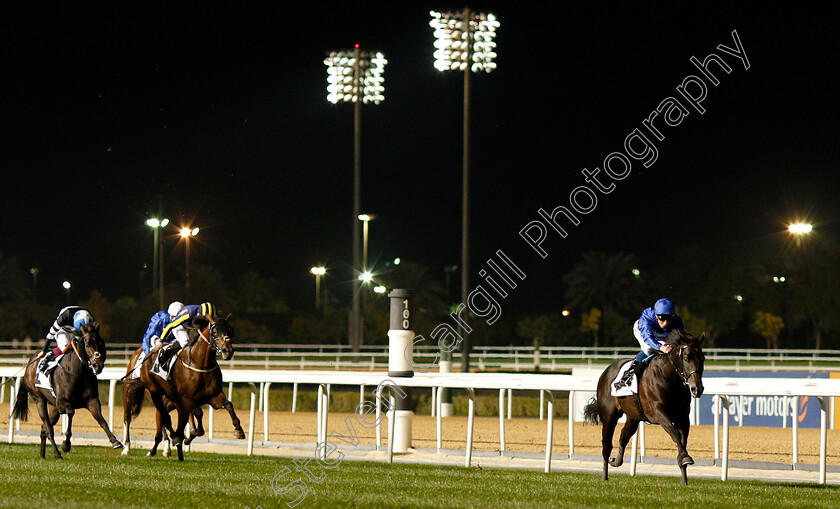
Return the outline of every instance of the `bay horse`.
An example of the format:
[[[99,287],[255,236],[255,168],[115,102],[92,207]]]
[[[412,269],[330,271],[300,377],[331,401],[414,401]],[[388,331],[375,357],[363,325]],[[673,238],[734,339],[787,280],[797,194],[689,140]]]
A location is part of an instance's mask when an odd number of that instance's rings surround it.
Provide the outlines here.
[[[202,419],[203,415],[203,411],[201,407],[196,407],[190,416],[190,436],[185,439],[184,445],[189,445],[193,439],[204,435],[204,431]],[[171,443],[167,430],[163,428],[160,413],[156,411],[156,436],[162,435],[162,439],[165,443],[162,455],[166,457],[170,456]],[[132,376],[143,351],[142,347],[135,350],[129,360],[126,371],[126,377]],[[128,424],[125,424],[123,440],[125,444],[121,455],[128,455],[130,451],[130,440],[128,428]],[[151,353],[156,353],[164,344],[159,344],[152,348],[147,356],[143,358],[143,363],[152,358]],[[152,456],[156,455],[158,446],[161,440],[157,440],[151,450],[147,452],[147,456]],[[170,412],[175,409],[175,405],[168,398],[164,398],[167,410]],[[123,417],[130,423],[130,418]],[[124,392],[126,387],[124,384]]]
[[[132,378],[127,381],[124,388],[125,403],[124,410],[126,442],[130,442],[129,433],[131,419],[138,416],[147,390],[157,410],[160,423],[155,438],[154,451],[160,443],[163,429],[168,430],[173,444],[177,449],[179,461],[183,461],[184,429],[191,414],[205,404],[209,404],[215,409],[224,408],[230,414],[235,430],[235,438],[244,438],[245,434],[231,404],[222,391],[222,373],[216,359],[217,351],[225,361],[233,357],[234,350],[230,340],[235,336],[227,318],[211,317],[208,324],[200,329],[188,345],[177,353],[176,360],[170,369],[170,379],[164,379],[151,372],[152,362],[143,362],[139,378]],[[173,429],[169,411],[172,404],[178,415],[177,426]],[[153,350],[149,356],[157,356],[160,350]]]
[[[26,422],[28,418],[29,408],[28,401],[31,394],[42,422],[40,437],[40,458],[45,459],[47,437],[52,445],[55,459],[63,459],[54,439],[54,428],[60,414],[68,415],[67,429],[62,447],[63,452],[71,451],[72,421],[76,409],[87,408],[104,431],[114,449],[123,447],[110,429],[107,422],[102,415],[97,375],[101,373],[106,359],[106,347],[104,341],[99,334],[99,325],[86,327],[74,334],[57,366],[49,376],[55,396],[46,388],[36,387],[38,359],[40,355],[31,358],[26,368],[11,416]]]
[[[669,353],[656,355],[650,362],[637,382],[639,407],[634,396],[618,397],[611,396],[611,386],[620,369],[628,360],[619,360],[610,365],[599,378],[596,396],[584,408],[585,421],[602,425],[603,480],[608,480],[608,466],[621,467],[625,449],[642,420],[662,426],[678,447],[677,463],[681,470],[683,484],[687,484],[687,466],[695,463],[686,450],[690,427],[689,414],[691,397],[698,398],[703,394],[702,377],[705,357],[701,345],[705,337],[705,332],[698,338],[675,329],[667,338],[665,344],[673,347]],[[613,434],[618,421],[623,414],[628,417],[621,431],[617,456],[610,458]]]

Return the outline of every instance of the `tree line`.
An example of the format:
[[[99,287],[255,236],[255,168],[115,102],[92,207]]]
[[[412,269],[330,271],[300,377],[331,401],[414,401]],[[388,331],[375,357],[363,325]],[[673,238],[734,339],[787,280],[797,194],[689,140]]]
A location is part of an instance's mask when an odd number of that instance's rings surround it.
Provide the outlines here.
[[[785,247],[736,265],[697,245],[676,250],[654,267],[646,267],[633,253],[586,251],[560,280],[545,282],[561,288],[562,300],[551,304],[557,307],[533,312],[507,313],[490,327],[480,320],[471,320],[473,344],[494,345],[522,345],[631,346],[636,344],[630,329],[642,310],[662,296],[674,301],[689,333],[705,333],[710,346],[741,348],[840,348],[840,254],[834,245],[823,241],[798,248]],[[219,309],[233,314],[237,341],[247,343],[347,344],[350,303],[326,291],[321,310],[290,308],[280,280],[251,271],[230,279],[215,266],[199,265],[191,269],[192,294],[210,297]],[[0,254],[0,341],[29,337],[39,342],[64,303],[41,303],[34,300],[26,273],[17,259]],[[140,342],[150,317],[159,309],[158,294],[110,297],[96,291],[74,303],[88,307],[101,325],[104,338],[112,342]],[[424,334],[446,319],[455,304],[448,302],[440,274],[421,264],[402,263],[381,277],[389,288],[407,288],[415,292],[415,332]],[[363,287],[364,344],[386,344],[389,321],[388,297]],[[166,297],[183,294],[179,285],[167,286]]]

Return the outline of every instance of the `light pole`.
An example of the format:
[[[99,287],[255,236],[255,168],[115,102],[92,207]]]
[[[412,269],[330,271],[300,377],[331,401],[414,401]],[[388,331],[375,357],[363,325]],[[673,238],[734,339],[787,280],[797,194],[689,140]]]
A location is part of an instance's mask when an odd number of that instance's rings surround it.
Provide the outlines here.
[[[310,272],[315,275],[316,281],[315,293],[316,293],[316,302],[315,306],[316,312],[320,310],[320,284],[321,276],[325,275],[326,269],[322,266],[318,267],[312,267]]]
[[[33,297],[37,302],[37,278],[38,274],[40,271],[40,269],[36,267],[32,267],[31,269],[30,267],[30,272],[33,278]]]
[[[69,307],[70,301],[70,294],[71,284],[70,282],[65,280],[62,284],[63,288],[65,289],[66,295],[66,305],[68,305]]]
[[[153,289],[153,293],[159,290],[159,296],[160,302],[159,309],[164,309],[164,277],[163,258],[162,254],[163,250],[163,246],[160,237],[160,229],[169,225],[169,219],[167,218],[160,220],[156,218],[147,219],[145,224],[154,229],[153,276],[152,274]]]
[[[812,231],[813,227],[811,224],[805,223],[794,223],[789,225],[789,231],[795,236],[797,248],[801,247],[801,239],[802,235],[808,234]]]
[[[496,68],[494,60],[496,56],[494,40],[499,23],[493,14],[479,13],[466,8],[461,11],[443,13],[432,11],[430,25],[434,30],[435,42],[435,68],[441,71],[456,70],[464,72],[463,139],[462,231],[461,292],[461,303],[466,303],[469,286],[469,108],[470,72],[490,72]],[[459,321],[459,329],[462,339],[462,371],[469,372],[470,340],[465,328]],[[462,318],[467,321],[466,312]]]
[[[191,228],[187,227],[183,227],[180,231],[180,235],[185,239],[185,258],[186,262],[185,269],[185,275],[186,297],[189,301],[191,297],[190,290],[190,253],[189,255],[190,238],[196,236],[199,232],[199,228],[195,227]]]
[[[332,51],[324,61],[328,68],[328,101],[336,104],[340,102],[354,102],[354,187],[353,210],[353,270],[360,273],[359,246],[359,225],[357,219],[360,213],[361,185],[361,103],[371,103],[378,104],[384,99],[383,74],[387,62],[382,53],[362,51],[357,43],[352,51]],[[353,278],[353,306],[349,328],[349,338],[353,351],[359,351],[361,327],[360,316],[359,287],[358,279]]]
[[[368,235],[369,227],[368,223],[377,216],[370,214],[358,214],[358,219],[363,222],[363,242],[362,267],[363,271],[367,271],[369,268],[367,263],[368,249]]]

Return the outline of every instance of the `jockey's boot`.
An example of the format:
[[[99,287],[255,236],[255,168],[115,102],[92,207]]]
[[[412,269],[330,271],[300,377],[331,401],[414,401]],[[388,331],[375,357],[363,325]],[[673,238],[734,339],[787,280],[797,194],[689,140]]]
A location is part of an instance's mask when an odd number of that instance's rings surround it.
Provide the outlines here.
[[[631,384],[633,376],[640,374],[640,373],[644,363],[637,361],[639,360],[634,359],[629,368],[625,372],[623,376],[619,381],[614,384],[616,389],[620,389]]]
[[[156,361],[159,367],[163,368],[167,373],[167,378],[169,373],[167,365],[172,356],[176,354],[182,348],[179,342],[175,341],[161,348],[158,353]]]
[[[50,362],[55,360],[56,356],[53,350],[51,349],[46,352],[41,360],[38,365],[38,370],[46,374],[48,374],[46,370]]]

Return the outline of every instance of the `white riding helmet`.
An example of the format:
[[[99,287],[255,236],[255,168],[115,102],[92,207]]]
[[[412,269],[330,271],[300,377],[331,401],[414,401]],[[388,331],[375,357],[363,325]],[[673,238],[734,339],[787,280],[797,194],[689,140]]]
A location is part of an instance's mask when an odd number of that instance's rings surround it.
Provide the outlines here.
[[[169,306],[167,311],[170,316],[173,317],[182,309],[184,305],[181,302],[177,301],[173,301]]]

